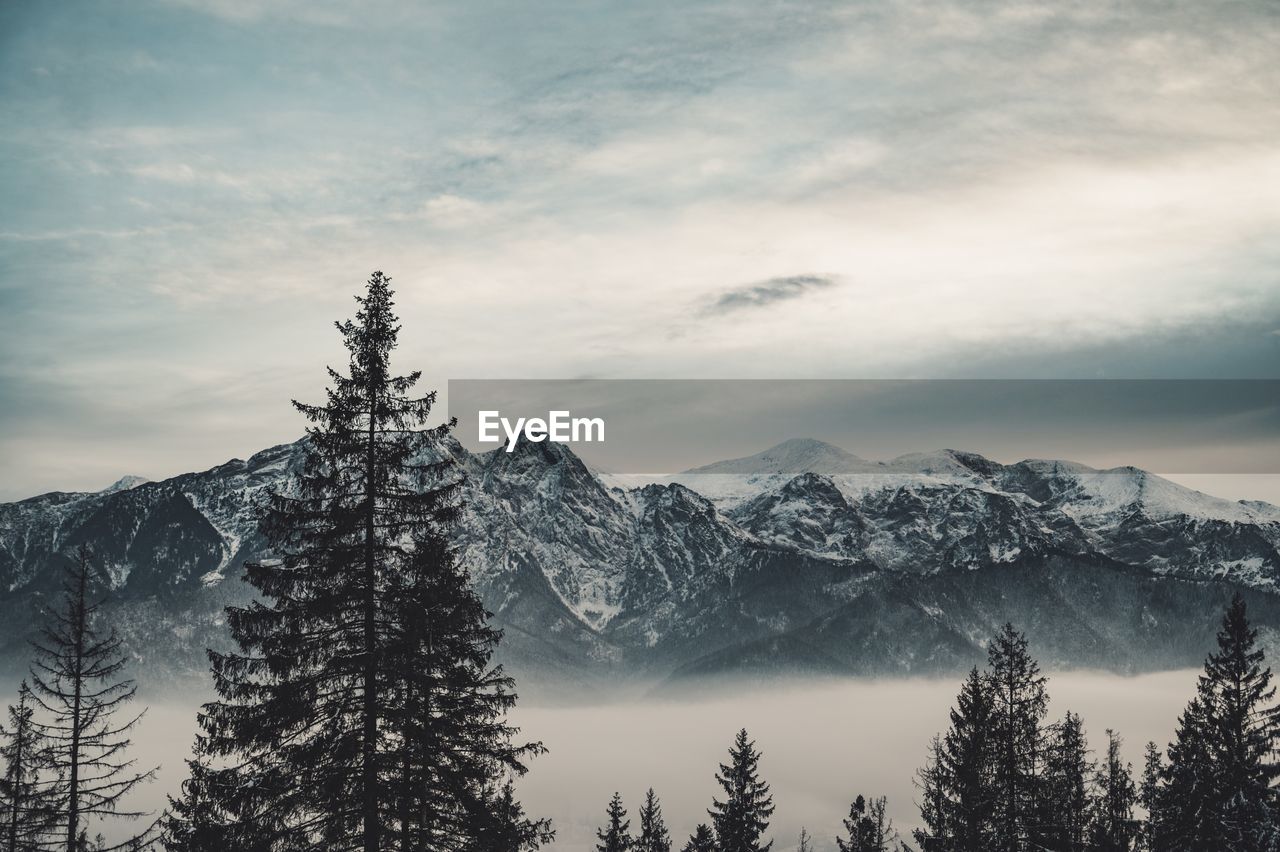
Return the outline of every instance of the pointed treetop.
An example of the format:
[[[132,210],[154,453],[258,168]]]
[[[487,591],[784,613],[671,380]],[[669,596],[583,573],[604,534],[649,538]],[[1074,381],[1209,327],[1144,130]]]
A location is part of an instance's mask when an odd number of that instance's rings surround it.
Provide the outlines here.
[[[615,791],[606,809],[607,823],[596,831],[599,842],[596,847],[597,852],[630,852],[635,842],[629,833],[630,821],[626,819],[626,814],[620,793]]]
[[[717,848],[724,852],[767,852],[772,846],[772,841],[762,844],[761,839],[768,826],[774,807],[768,784],[759,777],[758,770],[760,755],[744,727],[736,736],[733,745],[729,750],[730,762],[720,765],[716,780],[725,795],[724,801],[713,799],[713,806],[708,812],[712,818],[717,840]]]

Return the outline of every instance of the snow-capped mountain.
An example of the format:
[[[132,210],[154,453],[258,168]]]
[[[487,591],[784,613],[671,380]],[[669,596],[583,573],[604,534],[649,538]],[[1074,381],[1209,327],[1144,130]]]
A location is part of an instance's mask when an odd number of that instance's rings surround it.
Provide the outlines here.
[[[141,485],[145,484],[150,481],[148,478],[135,475],[126,475],[117,480],[99,493],[114,493],[120,491],[130,490]]]
[[[532,676],[580,679],[601,676],[687,677],[750,672],[916,673],[957,669],[980,657],[985,639],[1005,619],[1025,627],[1047,664],[1137,670],[1197,662],[1230,593],[1243,589],[1264,629],[1280,628],[1280,509],[1267,504],[1222,501],[1131,467],[1101,471],[1068,462],[1029,460],[1005,466],[977,455],[947,450],[876,463],[815,440],[795,440],[761,453],[659,479],[596,474],[563,445],[519,443],[515,452],[469,453],[455,443],[444,448],[467,473],[466,511],[457,542],[478,589],[506,633],[503,653],[514,668]],[[111,577],[111,604],[138,661],[166,674],[204,671],[203,648],[226,644],[221,608],[248,598],[238,573],[244,561],[264,554],[257,507],[269,492],[287,487],[301,460],[301,445],[291,443],[202,472],[152,483],[132,477],[97,493],[54,493],[0,506],[0,653],[10,669],[21,666],[38,605],[57,589],[60,560],[80,542],[91,542]]]

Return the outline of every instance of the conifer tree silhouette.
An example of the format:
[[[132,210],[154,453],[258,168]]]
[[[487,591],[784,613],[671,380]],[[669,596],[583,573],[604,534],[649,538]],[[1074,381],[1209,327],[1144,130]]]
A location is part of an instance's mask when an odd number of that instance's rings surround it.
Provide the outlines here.
[[[1254,852],[1280,844],[1275,783],[1280,771],[1275,752],[1280,740],[1280,716],[1274,704],[1275,692],[1263,651],[1257,647],[1257,631],[1249,625],[1244,599],[1237,593],[1227,611],[1217,638],[1218,650],[1207,658],[1195,696],[1182,714],[1155,799],[1158,822],[1154,827],[1152,848],[1161,851],[1207,852],[1226,849]]]
[[[883,796],[869,800],[859,794],[851,804],[849,814],[843,821],[845,836],[836,838],[837,847],[842,852],[890,852],[891,846],[897,838],[887,814],[887,801]]]
[[[684,846],[681,852],[715,852],[716,848],[715,836],[712,828],[704,823],[700,823]]]
[[[136,684],[121,675],[127,660],[116,632],[97,625],[103,601],[94,595],[101,582],[94,567],[92,554],[87,545],[81,545],[68,565],[61,608],[50,610],[40,638],[34,643],[35,655],[31,672],[32,694],[38,707],[49,715],[34,726],[48,744],[49,764],[58,775],[54,817],[62,838],[57,847],[72,852],[81,849],[86,841],[89,822],[111,817],[136,820],[145,813],[123,809],[123,800],[138,785],[153,778],[156,770],[134,771],[135,761],[126,756],[131,743],[128,736],[146,710],[117,722],[116,714],[135,698]],[[137,845],[150,829],[124,843]]]
[[[1094,852],[1130,852],[1139,830],[1132,810],[1138,796],[1132,777],[1132,767],[1121,759],[1121,738],[1112,730],[1107,730],[1108,746],[1106,755],[1098,769],[1095,781],[1096,792],[1090,829],[1090,849]]]
[[[3,816],[3,842],[0,846],[6,852],[31,852],[47,847],[57,814],[53,795],[56,791],[56,777],[48,775],[50,758],[48,745],[40,734],[33,717],[35,702],[27,682],[23,681],[19,688],[17,704],[8,707],[8,725],[0,728],[0,758],[4,767],[4,774],[0,781],[0,812]]]
[[[1046,826],[1044,833],[1049,848],[1063,852],[1083,852],[1088,844],[1091,800],[1089,788],[1095,768],[1090,756],[1081,716],[1068,711],[1061,722],[1052,729],[1046,755],[1046,794],[1043,799],[1041,821]]]
[[[762,843],[762,836],[767,829],[774,807],[769,787],[759,776],[758,765],[761,756],[744,727],[737,735],[729,751],[729,763],[720,765],[716,778],[725,796],[724,800],[715,799],[709,812],[715,832],[717,849],[721,852],[768,852],[773,842]]]
[[[389,363],[400,332],[388,277],[376,271],[369,280],[354,319],[336,324],[350,356],[346,374],[332,369],[325,405],[293,404],[311,422],[297,484],[274,495],[263,524],[274,558],[247,565],[245,579],[258,591],[259,601],[227,610],[237,653],[209,653],[219,700],[204,705],[191,776],[165,825],[172,847],[203,850],[463,850],[513,837],[531,849],[550,836],[549,824],[526,818],[505,782],[525,772],[524,759],[542,750],[540,744],[516,745],[504,716],[515,700],[512,681],[490,661],[499,637],[451,549],[450,534],[458,517],[462,473],[447,442],[451,423],[425,427],[436,394],[411,395],[421,374],[395,375]]]
[[[1159,829],[1160,817],[1160,783],[1164,769],[1163,756],[1155,742],[1148,742],[1145,749],[1142,778],[1138,790],[1138,804],[1146,811],[1147,817],[1141,824],[1134,848],[1139,852],[1152,852]]]
[[[530,820],[526,815],[521,804],[515,797],[514,785],[509,779],[488,802],[489,812],[479,821],[474,848],[477,852],[531,852],[554,839],[554,832],[551,828],[549,820]]]
[[[671,838],[663,818],[661,806],[653,788],[649,788],[639,813],[639,832],[635,847],[638,852],[671,852]]]
[[[635,841],[630,834],[630,821],[626,819],[626,812],[619,792],[615,792],[606,809],[606,823],[597,830],[598,841],[596,848],[597,852],[629,852],[633,849]]]
[[[995,793],[994,783],[993,698],[988,679],[974,667],[968,674],[950,714],[951,726],[944,736],[934,740],[929,764],[919,775],[918,782],[922,790],[921,815],[926,827],[915,832],[918,843],[927,848],[942,848],[956,852],[987,852],[992,842]]]
[[[987,679],[992,704],[991,719],[993,831],[990,846],[991,852],[1019,852],[1028,847],[1042,846],[1040,817],[1042,809],[1043,720],[1047,712],[1046,680],[1029,652],[1026,637],[1007,623],[997,635],[989,648]]]

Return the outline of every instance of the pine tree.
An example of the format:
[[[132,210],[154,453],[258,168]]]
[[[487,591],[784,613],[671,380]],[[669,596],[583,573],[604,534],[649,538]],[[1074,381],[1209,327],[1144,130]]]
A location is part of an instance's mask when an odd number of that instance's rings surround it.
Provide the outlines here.
[[[891,846],[896,840],[896,834],[887,815],[887,801],[884,797],[868,800],[859,794],[851,804],[849,815],[843,822],[847,837],[837,837],[836,842],[840,852],[890,852]]]
[[[4,775],[0,782],[0,795],[3,799],[3,841],[0,846],[6,852],[32,852],[45,847],[57,813],[51,793],[57,789],[52,786],[56,779],[46,776],[49,760],[48,747],[40,735],[33,718],[35,702],[26,681],[19,686],[18,704],[8,707],[8,729],[0,728],[0,758],[4,766]]]
[[[1095,768],[1088,758],[1088,748],[1080,715],[1068,712],[1062,721],[1053,729],[1046,757],[1046,791],[1043,819],[1047,827],[1047,848],[1064,852],[1080,852],[1086,848],[1090,815],[1090,799],[1088,786]]]
[[[922,826],[913,830],[913,838],[925,849],[952,849],[951,836],[949,790],[948,779],[944,771],[944,759],[942,737],[935,735],[930,742],[929,751],[925,766],[916,772],[915,783],[921,794],[919,806]]]
[[[729,751],[730,763],[720,765],[716,778],[725,795],[724,802],[716,799],[708,812],[712,819],[718,852],[767,852],[772,846],[772,841],[762,844],[762,837],[768,826],[774,807],[767,783],[760,779],[758,769],[760,756],[746,730],[741,729]]]
[[[812,836],[808,833],[806,828],[802,826],[798,839],[798,843],[796,852],[815,852],[813,845]]]
[[[169,796],[169,806],[160,821],[160,838],[163,848],[169,852],[210,852],[225,848],[226,829],[222,822],[222,812],[218,802],[227,798],[228,794],[219,795],[211,786],[222,780],[234,781],[230,773],[216,773],[210,770],[208,762],[202,759],[187,760],[189,776],[182,784],[180,797]],[[256,846],[246,847],[246,852],[266,852],[267,845],[263,843]]]
[[[661,806],[652,788],[650,788],[639,813],[640,825],[640,833],[635,846],[636,852],[671,852],[671,839],[663,818]]]
[[[331,370],[325,405],[294,404],[309,421],[304,462],[295,486],[275,495],[262,525],[274,558],[247,565],[245,579],[257,590],[259,602],[226,611],[237,653],[209,653],[219,700],[204,706],[191,779],[166,828],[174,836],[204,837],[209,849],[266,850],[462,850],[500,834],[534,840],[547,834],[546,822],[530,822],[513,803],[500,808],[518,821],[498,831],[491,816],[507,795],[502,778],[524,772],[523,760],[542,747],[513,745],[515,730],[503,721],[515,698],[511,680],[489,662],[499,638],[455,557],[448,536],[459,514],[460,472],[443,443],[452,424],[424,428],[436,395],[410,395],[421,374],[394,375],[389,364],[399,333],[388,278],[375,271],[353,320],[337,324],[350,356],[348,373]]]
[[[522,806],[515,796],[513,783],[509,780],[501,786],[497,795],[490,798],[488,818],[481,821],[474,850],[478,852],[530,852],[555,839],[548,820],[533,821],[527,818]]]
[[[1256,644],[1257,630],[1249,626],[1244,600],[1237,594],[1228,610],[1218,637],[1219,652],[1208,657],[1203,678],[1209,687],[1201,693],[1211,697],[1207,719],[1216,757],[1216,788],[1214,798],[1220,804],[1223,842],[1230,848],[1248,852],[1266,849],[1276,832],[1276,794],[1273,786],[1280,773],[1276,753],[1280,732],[1280,712],[1273,704],[1277,689],[1271,685],[1272,672],[1265,665],[1265,654]]]
[[[1280,717],[1272,703],[1276,695],[1262,650],[1256,647],[1257,631],[1249,626],[1245,602],[1237,594],[1228,610],[1217,638],[1218,652],[1209,656],[1194,699],[1183,713],[1162,779],[1159,829],[1156,834],[1156,849],[1195,852],[1224,849],[1252,852],[1267,849],[1277,836],[1275,781],[1280,774],[1275,753],[1280,735]]]
[[[1038,665],[1028,652],[1027,639],[1007,623],[990,646],[987,679],[992,701],[991,733],[994,813],[992,842],[988,848],[994,852],[1020,852],[1030,844],[1043,846],[1038,818],[1042,811],[1042,722],[1047,712],[1046,678],[1041,675]]]
[[[1152,852],[1161,817],[1159,807],[1161,777],[1164,769],[1162,754],[1154,742],[1148,742],[1145,749],[1143,774],[1138,791],[1138,804],[1146,811],[1147,817],[1141,824],[1135,848],[1144,852]]]
[[[705,824],[699,824],[681,852],[716,852],[716,845],[714,833],[711,827]]]
[[[924,795],[920,813],[927,829],[916,832],[917,841],[927,849],[945,849],[951,852],[985,852],[992,848],[995,792],[993,785],[993,691],[989,680],[975,669],[971,670],[962,687],[950,715],[951,727],[942,738],[935,740],[930,764],[919,774],[919,782]]]
[[[1158,818],[1153,824],[1152,849],[1158,852],[1217,852],[1221,836],[1215,827],[1214,770],[1210,739],[1201,695],[1196,695],[1180,715],[1174,741],[1169,746],[1156,801]]]
[[[1107,756],[1098,770],[1095,782],[1097,793],[1094,801],[1090,832],[1090,848],[1096,852],[1129,852],[1137,835],[1137,823],[1132,814],[1137,795],[1132,776],[1132,767],[1121,759],[1121,738],[1109,728]]]
[[[399,817],[398,849],[449,849],[464,845],[458,838],[468,835],[468,826],[491,837],[519,838],[533,849],[553,836],[548,820],[529,820],[517,803],[504,803],[514,788],[491,779],[524,773],[523,758],[544,751],[541,745],[510,746],[518,730],[504,723],[505,713],[515,703],[513,684],[500,667],[488,665],[501,635],[487,624],[488,615],[470,585],[469,578],[452,551],[442,529],[429,528],[418,537],[407,578],[391,578],[388,593],[396,619],[389,629],[388,665],[403,679],[396,696],[383,700],[388,721],[401,736],[398,772],[386,783],[387,795]],[[515,821],[501,826],[501,817]]]
[[[31,671],[34,702],[51,718],[36,723],[36,729],[47,742],[50,765],[58,775],[56,821],[62,837],[58,847],[73,852],[83,847],[89,821],[113,817],[133,820],[145,814],[122,808],[124,798],[139,785],[154,778],[155,769],[137,773],[134,760],[126,758],[131,742],[127,735],[146,711],[117,722],[116,714],[135,697],[136,685],[121,674],[127,662],[115,630],[102,631],[98,623],[103,601],[93,596],[101,582],[93,566],[92,553],[82,544],[68,567],[61,609],[50,611],[40,639],[34,643],[35,657]]]
[[[623,805],[620,793],[615,792],[606,809],[607,823],[597,830],[597,837],[599,841],[596,847],[597,852],[629,852],[633,849],[635,841],[629,833],[630,827],[630,821],[626,819],[626,812]]]

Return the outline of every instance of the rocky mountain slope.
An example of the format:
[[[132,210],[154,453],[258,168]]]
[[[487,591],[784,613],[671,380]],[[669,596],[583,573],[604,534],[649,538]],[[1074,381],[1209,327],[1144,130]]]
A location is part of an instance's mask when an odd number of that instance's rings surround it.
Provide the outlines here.
[[[822,673],[912,674],[954,671],[980,658],[986,638],[1006,619],[1025,628],[1046,664],[1134,671],[1197,663],[1211,638],[1222,605],[1236,589],[1244,591],[1268,639],[1280,624],[1280,508],[1212,498],[1132,467],[1101,471],[1068,462],[1030,460],[1004,466],[971,453],[940,451],[873,463],[821,442],[799,439],[758,454],[659,479],[598,475],[560,444],[522,444],[512,453],[470,454],[455,444],[446,448],[467,473],[467,511],[457,539],[478,589],[506,633],[503,655],[520,676],[540,682],[594,683],[607,678],[685,681],[723,676]],[[226,645],[221,608],[248,598],[239,567],[264,551],[256,508],[269,492],[286,486],[301,460],[301,446],[292,443],[204,471],[153,483],[130,477],[98,493],[51,493],[0,507],[0,665],[20,670],[39,607],[56,591],[61,560],[80,542],[91,542],[111,575],[110,606],[143,672],[162,680],[204,673],[204,647]]]

